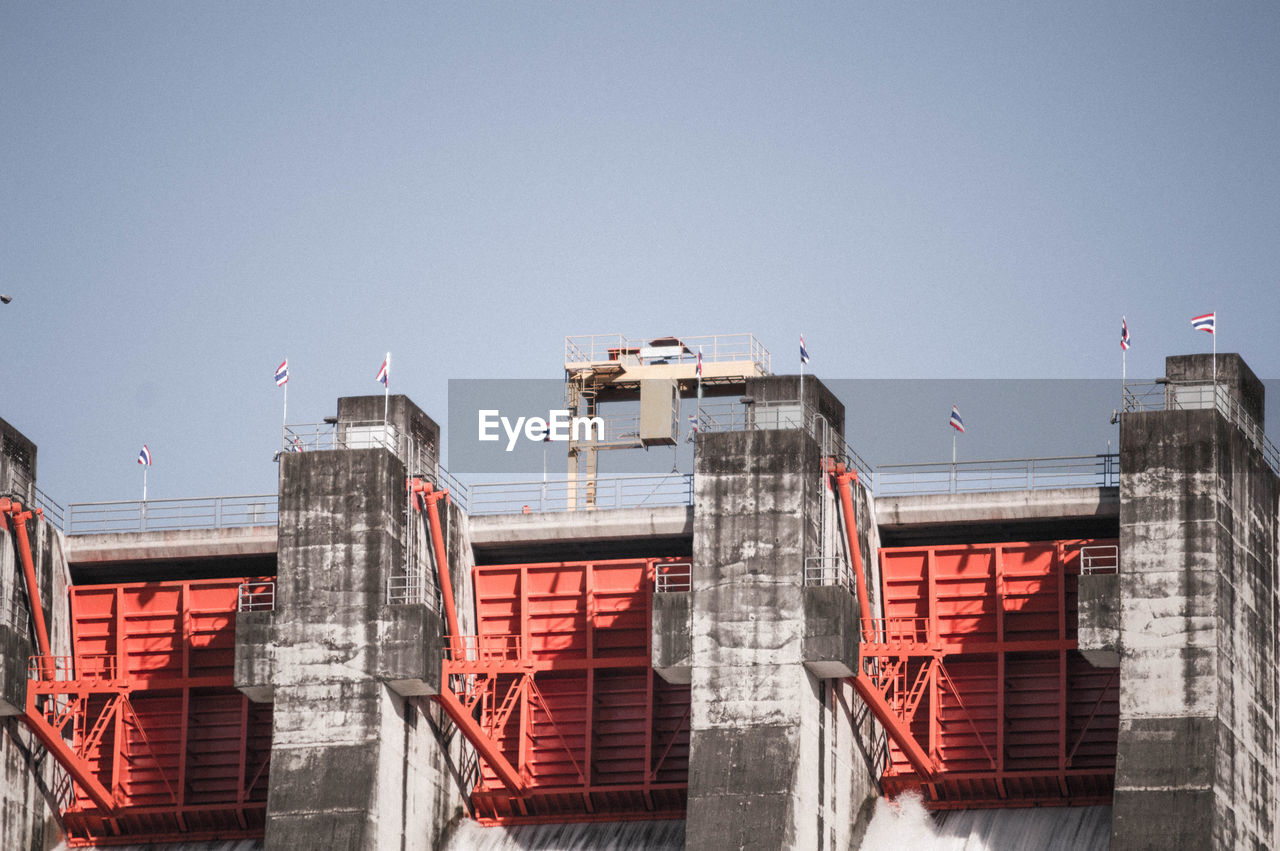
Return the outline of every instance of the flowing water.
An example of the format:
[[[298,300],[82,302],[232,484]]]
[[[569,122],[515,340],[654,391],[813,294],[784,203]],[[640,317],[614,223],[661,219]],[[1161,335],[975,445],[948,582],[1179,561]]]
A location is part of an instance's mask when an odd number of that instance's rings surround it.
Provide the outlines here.
[[[893,802],[880,798],[861,845],[862,851],[885,851],[909,848],[913,851],[1004,851],[1008,849],[1042,849],[1046,851],[1106,851],[1109,847],[1112,813],[1110,806],[956,810],[929,814],[917,796],[901,795]]]
[[[445,844],[444,851],[563,851],[634,851],[638,849],[657,851],[685,851],[685,825],[684,820],[672,820],[526,825],[503,827],[484,827],[473,821],[464,821]]]

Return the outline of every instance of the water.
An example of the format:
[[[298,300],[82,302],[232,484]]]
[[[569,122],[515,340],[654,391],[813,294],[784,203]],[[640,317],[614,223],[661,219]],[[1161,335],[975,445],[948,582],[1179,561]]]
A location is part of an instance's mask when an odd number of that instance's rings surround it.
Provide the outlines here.
[[[983,809],[949,811],[932,814],[925,809],[918,796],[904,793],[894,801],[879,799],[861,846],[862,851],[886,851],[910,848],[914,851],[1003,851],[1007,849],[1043,849],[1047,851],[1108,851],[1112,814],[1110,806]]]
[[[445,843],[444,851],[572,851],[634,851],[639,848],[648,851],[685,851],[685,824],[683,820],[670,820],[555,824],[484,827],[471,820],[462,820],[458,829]]]

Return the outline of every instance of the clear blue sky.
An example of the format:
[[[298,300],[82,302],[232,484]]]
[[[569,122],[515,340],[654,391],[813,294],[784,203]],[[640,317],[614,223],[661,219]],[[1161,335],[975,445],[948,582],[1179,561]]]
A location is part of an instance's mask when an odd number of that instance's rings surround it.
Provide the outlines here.
[[[1210,338],[1189,328],[1193,314],[1218,310],[1222,351],[1240,351],[1262,377],[1280,376],[1280,7],[1274,3],[519,3],[399,4],[6,3],[0,11],[0,290],[15,297],[0,313],[0,414],[39,444],[39,485],[59,502],[137,498],[139,445],[150,443],[152,497],[273,491],[282,394],[270,377],[282,357],[291,359],[290,420],[315,422],[334,411],[337,396],[379,392],[373,378],[384,352],[394,352],[392,386],[444,421],[448,377],[559,377],[564,334],[611,332],[641,335],[755,332],[774,353],[775,371],[795,371],[796,335],[805,332],[817,374],[834,378],[1118,377],[1120,314],[1127,314],[1134,338],[1129,375],[1161,375],[1164,355],[1209,350]],[[950,454],[944,411],[937,446],[921,447],[922,461]]]

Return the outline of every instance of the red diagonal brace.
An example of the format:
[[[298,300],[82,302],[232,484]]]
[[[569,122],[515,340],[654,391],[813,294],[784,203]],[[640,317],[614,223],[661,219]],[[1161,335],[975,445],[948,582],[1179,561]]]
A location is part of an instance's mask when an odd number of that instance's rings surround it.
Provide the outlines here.
[[[519,772],[511,765],[495,742],[482,729],[445,683],[438,694],[431,697],[440,705],[498,776],[501,781],[513,795],[522,795],[526,785],[521,778]]]
[[[117,808],[116,803],[111,793],[95,777],[87,761],[73,751],[55,728],[49,724],[43,714],[35,705],[37,695],[34,690],[28,690],[26,711],[20,718],[72,778],[89,796],[99,808],[108,814],[114,814]]]
[[[937,775],[937,769],[933,761],[916,741],[909,728],[888,705],[868,675],[860,671],[853,679],[855,688],[864,701],[884,727],[887,733],[901,749],[920,777],[927,781],[931,780]]]

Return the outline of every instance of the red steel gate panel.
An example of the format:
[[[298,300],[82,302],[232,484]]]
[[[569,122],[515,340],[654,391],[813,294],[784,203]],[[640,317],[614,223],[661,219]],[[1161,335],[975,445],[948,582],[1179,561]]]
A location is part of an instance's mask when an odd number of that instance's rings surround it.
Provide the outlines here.
[[[498,678],[491,698],[480,702],[480,721],[528,783],[524,794],[512,794],[482,759],[480,780],[472,795],[479,821],[491,823],[670,817],[683,817],[687,788],[689,686],[672,686],[654,674],[650,661],[650,618],[655,568],[663,559],[624,560],[477,566],[473,575],[480,644],[519,646],[532,674],[525,681],[517,674]]]
[[[91,680],[95,692],[81,693],[68,724],[74,749],[81,752],[98,781],[111,792],[120,809],[113,815],[100,810],[77,783],[62,816],[71,846],[262,836],[264,827],[272,721],[272,705],[252,703],[233,687],[237,594],[241,582],[262,580],[219,579],[73,587],[70,592],[73,655],[68,675],[37,685],[52,700],[72,693]]]
[[[919,787],[931,808],[1110,802],[1114,778],[1118,716],[1118,669],[1093,667],[1077,652],[1077,592],[1081,547],[1115,545],[1115,540],[1065,540],[1061,541],[885,548],[880,551],[885,621],[890,624],[916,623],[943,652],[941,667],[918,680],[923,691],[910,722],[911,735],[935,762],[939,772],[931,783],[919,776],[896,743],[891,742],[882,784],[888,795]],[[907,663],[902,682],[911,684],[927,659],[916,658]]]

